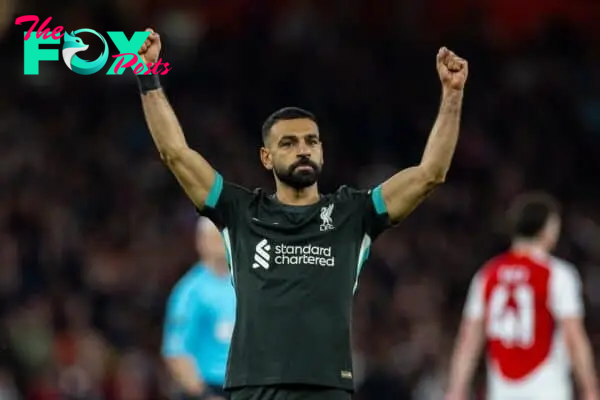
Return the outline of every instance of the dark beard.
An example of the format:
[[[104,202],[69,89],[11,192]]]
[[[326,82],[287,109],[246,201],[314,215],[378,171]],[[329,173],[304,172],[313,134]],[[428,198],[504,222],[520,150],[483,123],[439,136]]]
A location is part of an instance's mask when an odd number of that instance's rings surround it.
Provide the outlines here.
[[[286,170],[282,171],[275,167],[274,172],[278,179],[283,183],[297,190],[306,188],[315,184],[321,171],[319,166],[311,160],[303,158],[294,163],[288,168]],[[311,166],[310,170],[305,169],[299,170],[295,169],[300,166]]]

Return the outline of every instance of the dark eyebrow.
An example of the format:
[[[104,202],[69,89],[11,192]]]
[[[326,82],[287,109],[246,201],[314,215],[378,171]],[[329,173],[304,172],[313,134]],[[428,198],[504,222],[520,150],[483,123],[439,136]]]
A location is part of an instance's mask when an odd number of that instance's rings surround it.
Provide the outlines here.
[[[297,140],[297,137],[293,135],[285,135],[281,137],[279,141],[280,142],[287,140]]]
[[[278,143],[280,143],[286,140],[298,140],[299,138],[298,135],[285,135],[281,137]],[[319,140],[319,135],[315,133],[310,133],[305,135],[301,138],[300,139],[315,139]]]

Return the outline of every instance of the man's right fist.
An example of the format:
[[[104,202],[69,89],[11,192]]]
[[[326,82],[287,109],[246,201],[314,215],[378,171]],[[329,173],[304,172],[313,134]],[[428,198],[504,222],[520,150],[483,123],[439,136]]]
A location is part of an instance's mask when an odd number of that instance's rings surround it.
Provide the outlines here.
[[[155,32],[152,29],[148,28],[145,30],[151,32],[146,40],[139,50],[138,53],[146,65],[149,63],[155,63],[158,61],[161,48],[161,43],[159,34]]]

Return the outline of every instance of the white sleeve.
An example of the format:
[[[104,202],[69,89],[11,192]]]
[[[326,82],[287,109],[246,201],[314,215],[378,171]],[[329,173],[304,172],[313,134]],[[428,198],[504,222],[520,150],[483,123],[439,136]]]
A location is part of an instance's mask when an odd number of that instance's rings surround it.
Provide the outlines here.
[[[481,277],[481,273],[477,273],[472,280],[463,312],[463,317],[469,319],[480,319],[484,317],[484,306],[485,302],[484,295],[484,287],[483,278]]]
[[[550,307],[555,318],[583,317],[584,313],[584,308],[581,290],[581,279],[575,267],[560,260],[554,260],[553,264],[550,289]]]

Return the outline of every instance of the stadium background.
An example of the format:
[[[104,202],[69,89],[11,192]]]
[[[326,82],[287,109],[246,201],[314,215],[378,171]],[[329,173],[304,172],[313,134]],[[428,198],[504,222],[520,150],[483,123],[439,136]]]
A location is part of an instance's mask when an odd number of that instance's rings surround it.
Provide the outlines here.
[[[310,1],[306,0],[183,0],[21,1],[11,13],[3,0],[0,15],[8,23],[2,40],[0,117],[0,399],[10,399],[11,390],[19,388],[31,399],[147,400],[163,398],[170,386],[158,356],[164,302],[169,288],[194,260],[193,239],[195,214],[192,207],[160,161],[144,123],[132,73],[117,77],[104,75],[80,76],[69,71],[62,62],[42,62],[39,76],[23,76],[23,27],[13,26],[16,15],[52,16],[51,28],[135,31],[151,25],[163,35],[163,57],[174,69],[162,79],[189,140],[226,178],[248,186],[272,186],[271,177],[259,166],[260,124],[271,111],[288,104],[312,109],[320,119],[327,157],[321,188],[328,191],[343,183],[363,187],[378,183],[394,171],[418,161],[436,112],[440,93],[434,62],[438,46],[446,45],[470,61],[471,75],[468,83],[460,143],[447,183],[397,229],[380,237],[362,277],[355,308],[354,337],[360,400],[408,399],[437,400],[469,279],[482,261],[505,244],[501,213],[512,196],[524,189],[546,189],[565,203],[566,220],[559,254],[577,263],[584,277],[592,341],[600,346],[600,267],[599,147],[600,135],[600,2],[593,0],[423,0],[419,1],[361,0]]]

